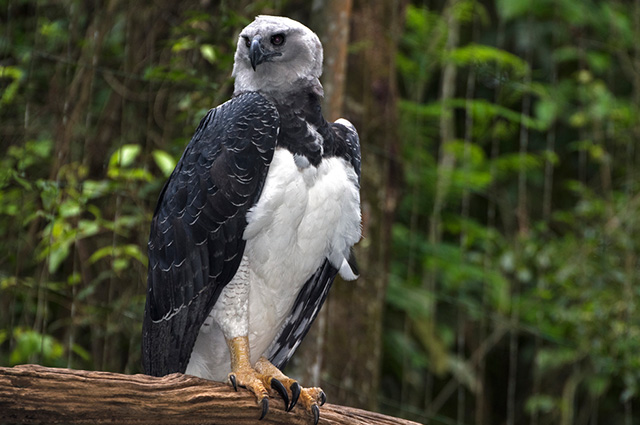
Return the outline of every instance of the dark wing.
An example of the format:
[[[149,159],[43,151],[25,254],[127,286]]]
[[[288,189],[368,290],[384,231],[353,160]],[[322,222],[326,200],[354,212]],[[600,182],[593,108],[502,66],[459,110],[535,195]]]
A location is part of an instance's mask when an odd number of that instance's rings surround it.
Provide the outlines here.
[[[275,366],[281,369],[285,366],[309,330],[327,296],[338,270],[326,259],[304,285],[297,297],[292,310],[287,318],[283,327],[265,355]]]
[[[275,366],[281,369],[285,366],[307,333],[325,301],[329,291],[338,271],[326,258],[323,263],[307,281],[296,298],[292,309],[279,333],[267,351],[266,356]],[[335,123],[331,124],[329,136],[325,136],[324,147],[324,157],[338,156],[345,159],[354,169],[358,177],[358,186],[360,182],[360,168],[361,160],[358,134],[352,126]],[[352,250],[349,261],[354,275],[359,275]]]
[[[278,113],[274,106],[257,93],[245,93],[208,112],[201,122],[174,171],[162,191],[153,217],[148,247],[149,259],[148,286],[142,340],[142,360],[145,373],[156,376],[185,371],[199,330],[222,290],[235,274],[242,258],[246,242],[242,237],[246,224],[246,212],[258,201],[275,148],[279,125]]]
[[[337,120],[340,122],[332,123],[331,128],[335,136],[334,139],[334,143],[329,148],[325,148],[325,156],[335,156],[343,158],[351,164],[358,177],[358,184],[360,184],[361,166],[361,155],[359,137],[355,128],[345,120]],[[348,125],[344,124],[346,121]]]

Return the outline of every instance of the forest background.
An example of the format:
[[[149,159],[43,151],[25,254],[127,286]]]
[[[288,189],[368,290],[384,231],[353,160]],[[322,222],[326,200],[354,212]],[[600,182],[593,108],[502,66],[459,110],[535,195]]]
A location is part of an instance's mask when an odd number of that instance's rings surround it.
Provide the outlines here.
[[[140,338],[146,279],[146,244],[150,220],[160,190],[205,111],[228,99],[232,91],[231,69],[237,32],[258,14],[280,14],[299,20],[318,32],[325,44],[326,117],[346,116],[360,131],[363,156],[363,239],[356,249],[363,276],[355,283],[337,281],[321,315],[287,371],[307,385],[321,384],[332,402],[364,407],[432,424],[640,424],[640,287],[638,283],[640,236],[640,0],[554,0],[243,1],[0,0],[0,365],[29,364],[140,373]]]

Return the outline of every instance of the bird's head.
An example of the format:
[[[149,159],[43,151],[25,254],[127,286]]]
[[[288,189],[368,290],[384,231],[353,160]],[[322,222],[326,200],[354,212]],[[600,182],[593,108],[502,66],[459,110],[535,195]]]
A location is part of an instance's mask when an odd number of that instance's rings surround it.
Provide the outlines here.
[[[239,36],[235,58],[233,73],[235,80],[235,94],[250,91],[258,91],[274,96],[305,87],[312,87],[321,95],[322,89],[319,80],[322,70],[323,52],[321,42],[315,33],[297,21],[285,17],[269,16],[258,16],[253,22],[243,29]]]

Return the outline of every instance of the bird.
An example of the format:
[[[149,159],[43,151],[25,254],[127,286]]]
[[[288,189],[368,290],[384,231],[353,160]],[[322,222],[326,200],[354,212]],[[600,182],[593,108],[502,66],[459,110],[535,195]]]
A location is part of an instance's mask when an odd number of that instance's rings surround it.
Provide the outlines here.
[[[156,376],[183,373],[229,384],[237,391],[240,386],[254,393],[261,419],[268,413],[270,397],[282,397],[287,412],[299,406],[316,422],[327,395],[318,387],[305,388],[282,372],[318,314],[338,273],[345,280],[353,280],[360,276],[352,248],[361,238],[360,178],[361,157],[359,136],[354,126],[344,118],[329,123],[322,115],[323,88],[320,82],[323,64],[323,49],[319,37],[305,25],[288,17],[259,15],[239,33],[233,64],[234,90],[231,99],[207,112],[200,122],[176,166],[161,191],[151,223],[148,250],[149,261],[142,338],[142,363],[145,374]]]

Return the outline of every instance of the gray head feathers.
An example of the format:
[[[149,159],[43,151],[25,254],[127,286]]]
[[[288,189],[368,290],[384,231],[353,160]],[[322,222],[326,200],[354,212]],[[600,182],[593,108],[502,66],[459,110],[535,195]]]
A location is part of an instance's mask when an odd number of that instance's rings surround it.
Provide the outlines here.
[[[316,34],[301,23],[286,17],[260,15],[239,34],[232,75],[236,78],[234,94],[250,91],[259,91],[269,96],[275,97],[305,87],[312,87],[319,95],[323,94],[319,80],[322,70],[323,53],[320,41]]]

